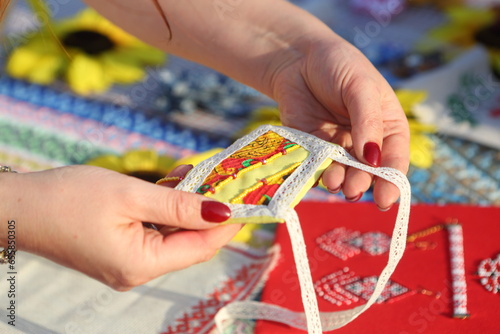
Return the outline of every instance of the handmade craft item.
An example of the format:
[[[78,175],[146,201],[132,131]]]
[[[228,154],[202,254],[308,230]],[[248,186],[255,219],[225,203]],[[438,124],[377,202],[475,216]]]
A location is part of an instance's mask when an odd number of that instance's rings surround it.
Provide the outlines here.
[[[488,291],[494,294],[500,293],[500,253],[495,259],[489,258],[481,261],[478,267],[478,275],[480,278],[480,282],[484,287]]]
[[[464,258],[463,235],[462,225],[455,223],[446,225],[448,233],[452,282],[453,302],[453,317],[465,319],[469,317],[469,313],[467,305],[467,286],[465,274]]]
[[[259,223],[286,222],[293,247],[305,313],[301,314],[273,305],[248,301],[229,304],[220,310],[216,317],[217,328],[223,333],[225,321],[233,319],[266,319],[281,322],[297,328],[307,329],[311,333],[317,334],[340,327],[350,322],[374,303],[381,295],[405,248],[410,201],[410,189],[408,181],[402,173],[394,169],[382,167],[376,168],[364,165],[351,156],[341,147],[294,129],[265,125],[240,139],[228,148],[196,166],[179,184],[176,189],[200,194],[229,204],[232,211],[232,218],[226,223]],[[401,200],[391,241],[388,263],[380,275],[366,304],[341,312],[324,313],[320,315],[301,228],[296,212],[293,208],[320,177],[322,173],[333,161],[366,171],[378,177],[394,183],[400,190]]]
[[[368,300],[371,296],[378,280],[377,276],[362,277],[358,276],[347,266],[342,269],[328,275],[315,282],[315,289],[320,297],[337,306],[348,305],[354,304],[360,300]],[[420,290],[413,290],[399,283],[389,280],[380,296],[376,301],[376,303],[392,302],[400,299],[403,297],[416,294]],[[427,292],[429,290],[423,290]]]

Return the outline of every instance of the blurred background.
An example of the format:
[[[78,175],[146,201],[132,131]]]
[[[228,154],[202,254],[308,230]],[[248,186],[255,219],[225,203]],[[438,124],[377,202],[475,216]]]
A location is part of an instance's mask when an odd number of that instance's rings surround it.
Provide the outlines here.
[[[234,140],[261,124],[279,124],[279,114],[273,101],[257,92],[211,70],[153,49],[128,36],[77,0],[50,0],[43,2],[15,1],[7,13],[2,32],[0,96],[2,105],[0,141],[0,160],[23,171],[36,170],[69,164],[97,164],[127,172],[119,160],[128,155],[135,172],[156,170],[161,176],[179,159],[216,148],[226,147]],[[335,31],[360,49],[381,72],[397,92],[411,123],[412,135],[411,149],[412,165],[409,176],[413,186],[415,202],[440,203],[500,204],[500,142],[499,59],[499,10],[497,1],[339,1],[295,0],[296,4],[316,15]],[[319,189],[311,192],[307,198],[331,201],[341,200],[342,196],[333,196]],[[116,52],[113,43],[120,43],[125,52]],[[160,163],[144,160],[145,155],[154,160],[163,157]],[[65,48],[73,50],[69,58]],[[363,199],[371,200],[369,192]],[[92,70],[82,70],[89,65]]]

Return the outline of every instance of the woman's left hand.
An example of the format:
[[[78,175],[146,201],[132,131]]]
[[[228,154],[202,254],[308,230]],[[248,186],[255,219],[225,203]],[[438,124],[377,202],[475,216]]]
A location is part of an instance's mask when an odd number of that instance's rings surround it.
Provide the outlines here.
[[[273,97],[278,101],[283,124],[315,135],[330,142],[338,144],[347,149],[356,159],[373,166],[393,167],[406,174],[409,163],[409,131],[407,119],[393,90],[368,60],[360,52],[347,42],[332,33],[307,45],[307,53],[292,53],[292,56],[284,56],[273,76]],[[334,162],[323,174],[322,180],[331,192],[335,193],[341,190],[348,200],[357,201],[373,182],[373,178],[370,174]],[[399,191],[395,186],[384,180],[377,179],[374,188],[374,199],[381,210],[388,209],[398,199]]]

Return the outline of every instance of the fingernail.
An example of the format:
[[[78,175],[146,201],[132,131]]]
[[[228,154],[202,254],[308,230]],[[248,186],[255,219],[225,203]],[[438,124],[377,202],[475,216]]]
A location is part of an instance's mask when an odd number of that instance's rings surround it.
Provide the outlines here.
[[[220,202],[214,201],[203,201],[201,207],[201,215],[204,220],[208,222],[217,223],[223,222],[230,218],[231,214],[230,208],[226,205]]]
[[[346,201],[351,202],[356,202],[362,197],[363,193],[359,193],[359,194],[353,197],[345,197]]]
[[[170,171],[169,175],[174,174],[184,174],[191,170],[193,167],[193,165],[189,164],[187,165],[180,165],[176,167],[171,171]]]
[[[342,187],[342,184],[336,188],[332,189],[331,188],[327,188],[328,192],[333,193],[331,194],[335,194],[339,193]]]
[[[379,145],[373,142],[369,142],[364,145],[363,154],[364,158],[368,164],[369,164],[374,167],[379,167],[381,162],[381,153]]]
[[[387,207],[385,208],[378,207],[379,210],[383,212],[385,212],[391,209],[393,205],[392,204]]]

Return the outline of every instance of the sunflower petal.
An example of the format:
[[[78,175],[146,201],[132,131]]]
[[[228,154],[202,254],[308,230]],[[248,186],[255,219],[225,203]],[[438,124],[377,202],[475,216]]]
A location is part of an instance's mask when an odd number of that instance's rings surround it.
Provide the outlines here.
[[[136,47],[122,48],[116,51],[116,54],[121,58],[127,59],[135,62],[142,65],[159,65],[164,63],[167,57],[167,55],[163,51],[147,46],[142,47]]]
[[[429,37],[433,38],[437,40],[458,45],[460,46],[467,47],[473,45],[475,42],[474,37],[472,33],[468,32],[470,29],[457,24],[450,24],[450,25],[439,27],[429,32]]]
[[[111,82],[105,74],[102,64],[95,58],[81,54],[75,55],[70,64],[67,71],[67,79],[70,86],[77,93],[84,95],[103,92],[111,86]]]
[[[156,151],[148,150],[134,150],[128,152],[123,155],[123,166],[125,170],[129,172],[140,171],[156,171],[158,164],[158,155]]]
[[[28,47],[19,47],[12,52],[7,62],[6,69],[8,74],[15,78],[26,79],[35,66],[36,66],[39,59],[39,55]]]
[[[91,160],[86,162],[87,165],[89,165],[101,167],[109,169],[118,172],[122,173],[126,172],[122,165],[122,158],[117,156],[111,155],[103,155],[95,158]]]
[[[175,159],[169,156],[166,156],[162,155],[158,157],[158,165],[157,167],[158,171],[159,171],[166,174],[167,173],[171,170],[172,170],[175,163],[176,162]]]
[[[396,95],[403,109],[407,115],[411,115],[413,107],[417,104],[425,100],[427,96],[427,92],[423,90],[415,90],[401,89],[396,91]]]
[[[447,10],[447,15],[451,20],[453,22],[460,25],[465,28],[466,27],[476,29],[482,26],[492,23],[495,19],[495,12],[489,9],[468,7],[469,6],[457,6],[451,8]]]
[[[106,75],[113,82],[124,84],[128,84],[132,83],[137,82],[143,79],[145,75],[145,71],[141,68],[126,59],[120,58],[116,54],[109,52],[100,57],[102,61]]]
[[[279,121],[280,119],[280,113],[278,108],[269,106],[265,106],[263,107],[257,108],[257,109],[253,111],[251,116],[252,120],[257,122],[260,121]]]
[[[188,156],[185,157],[180,159],[175,163],[174,167],[185,164],[190,164],[194,166],[203,161],[224,150],[223,148],[214,148],[207,151]]]
[[[64,67],[65,59],[56,55],[47,54],[39,59],[36,66],[33,68],[28,77],[30,81],[39,84],[44,84],[44,85],[52,83],[56,78],[60,70]]]
[[[433,151],[435,144],[431,139],[424,135],[412,133],[410,139],[410,162],[413,166],[426,169],[432,166],[434,155]]]

